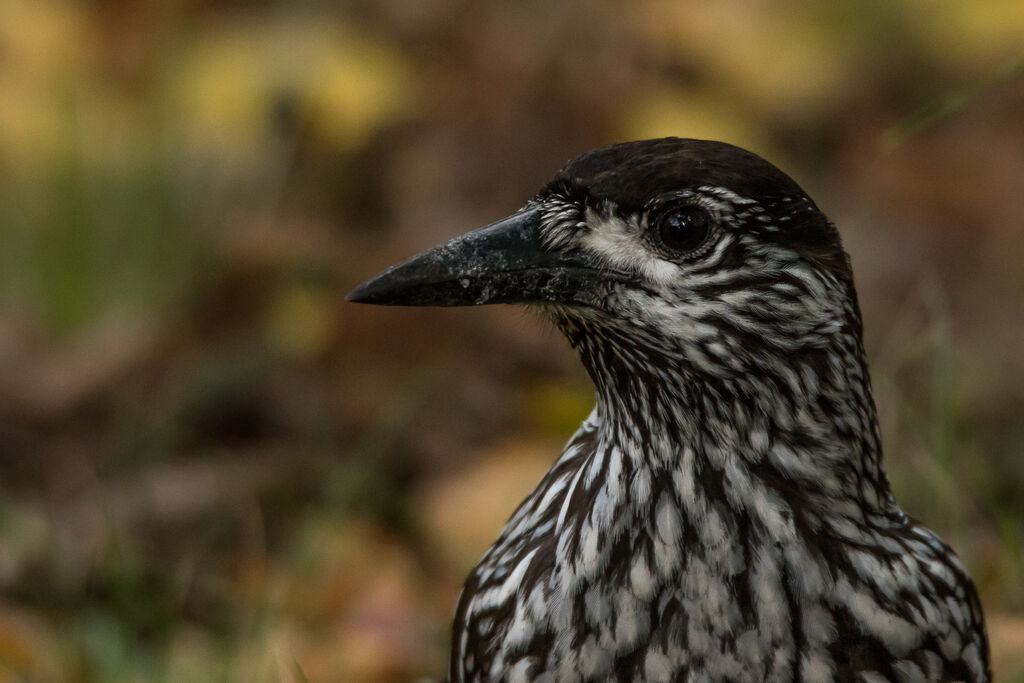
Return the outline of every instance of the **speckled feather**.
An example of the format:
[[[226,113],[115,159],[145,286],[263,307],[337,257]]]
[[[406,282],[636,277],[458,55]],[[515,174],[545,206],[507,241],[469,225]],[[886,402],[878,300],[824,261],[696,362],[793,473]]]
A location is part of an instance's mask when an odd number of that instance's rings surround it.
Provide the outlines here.
[[[672,138],[623,144],[585,154],[567,165],[531,202],[542,209],[541,239],[548,250],[582,250],[617,272],[633,273],[634,281],[609,280],[587,305],[544,304],[542,308],[569,339],[596,384],[598,405],[469,576],[457,607],[450,668],[451,681],[988,681],[988,648],[976,590],[952,550],[930,530],[905,516],[893,500],[882,466],[880,435],[861,338],[861,323],[849,262],[834,227],[792,179],[752,153],[721,143]],[[649,239],[652,211],[668,200],[704,207],[715,222],[710,245],[696,257],[676,258]]]

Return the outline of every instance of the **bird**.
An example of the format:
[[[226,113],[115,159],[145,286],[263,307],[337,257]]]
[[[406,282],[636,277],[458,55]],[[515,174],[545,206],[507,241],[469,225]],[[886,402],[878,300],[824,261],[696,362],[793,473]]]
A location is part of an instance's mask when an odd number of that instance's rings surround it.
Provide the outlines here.
[[[722,142],[678,137],[619,143],[584,153],[569,162],[515,214],[400,263],[353,289],[348,300],[381,305],[458,306],[504,303],[524,304],[550,319],[574,348],[595,386],[596,406],[469,575],[456,605],[448,677],[452,681],[990,681],[991,673],[982,606],[966,569],[946,542],[897,506],[883,467],[880,431],[862,339],[862,322],[850,262],[836,227],[792,178],[753,152]]]

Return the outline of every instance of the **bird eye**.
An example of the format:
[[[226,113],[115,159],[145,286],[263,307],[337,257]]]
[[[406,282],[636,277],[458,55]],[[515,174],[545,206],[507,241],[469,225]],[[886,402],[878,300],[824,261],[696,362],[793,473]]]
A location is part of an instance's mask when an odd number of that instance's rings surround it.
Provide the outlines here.
[[[670,251],[678,253],[686,253],[691,252],[703,245],[711,231],[711,223],[709,215],[703,209],[696,207],[684,207],[671,210],[663,215],[659,220],[657,230],[658,238],[663,246]]]

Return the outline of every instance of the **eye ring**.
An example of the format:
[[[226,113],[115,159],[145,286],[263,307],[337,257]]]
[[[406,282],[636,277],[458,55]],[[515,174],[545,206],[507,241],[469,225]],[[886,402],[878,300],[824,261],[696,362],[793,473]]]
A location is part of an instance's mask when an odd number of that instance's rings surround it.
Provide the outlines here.
[[[659,245],[669,253],[678,256],[687,256],[692,255],[705,245],[712,234],[712,218],[705,209],[695,206],[677,206],[663,212],[656,219],[654,235]]]

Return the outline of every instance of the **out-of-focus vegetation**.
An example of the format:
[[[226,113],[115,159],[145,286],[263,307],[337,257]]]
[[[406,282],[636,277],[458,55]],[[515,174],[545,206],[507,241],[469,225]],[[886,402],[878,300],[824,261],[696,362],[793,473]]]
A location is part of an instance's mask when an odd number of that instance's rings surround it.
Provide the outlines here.
[[[343,304],[345,290],[400,257],[515,210],[566,158],[617,140],[672,134],[728,140],[760,152],[794,174],[841,227],[856,270],[893,486],[906,509],[943,533],[969,565],[983,595],[1001,680],[1024,680],[1024,306],[1024,153],[1023,4],[1017,0],[794,2],[467,2],[462,0],[302,2],[0,0],[0,681],[399,680],[443,673],[450,614],[463,576],[590,406],[590,386],[561,337],[519,310],[382,310]]]

